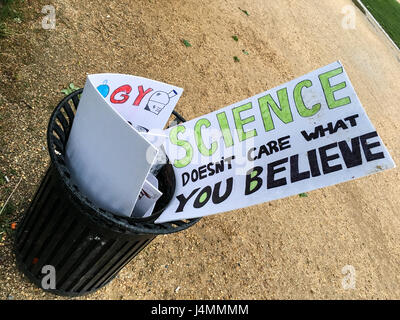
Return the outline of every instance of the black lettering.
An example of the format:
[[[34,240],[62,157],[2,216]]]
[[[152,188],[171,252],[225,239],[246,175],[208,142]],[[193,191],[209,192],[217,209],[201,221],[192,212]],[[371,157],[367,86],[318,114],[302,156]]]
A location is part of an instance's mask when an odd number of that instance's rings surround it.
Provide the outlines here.
[[[245,195],[248,195],[257,191],[261,188],[263,182],[261,178],[259,178],[259,175],[263,172],[263,168],[261,166],[257,166],[252,169],[249,170],[246,175],[245,191]],[[254,176],[253,172],[254,173],[256,174]]]
[[[285,166],[276,168],[276,167],[285,163],[288,162],[288,158],[286,158],[267,164],[267,189],[273,188],[285,185],[287,184],[287,182],[286,178],[276,179],[275,180],[275,175],[280,172],[284,171],[286,170]]]
[[[370,149],[380,146],[380,142],[378,141],[369,144],[368,145],[367,140],[378,136],[376,131],[365,134],[361,136],[360,135],[360,139],[363,150],[367,161],[372,161],[380,159],[385,158],[384,154],[383,152],[373,153],[372,153]]]
[[[207,166],[207,168],[209,172],[209,174],[207,175],[211,176],[215,174],[215,171],[213,167],[214,163],[210,162]]]
[[[348,128],[344,121],[342,120],[338,120],[336,123],[334,129],[333,127],[333,132],[330,133],[336,133],[340,128],[344,129],[348,129]]]
[[[320,138],[318,137],[323,137],[325,134],[324,130],[322,125],[318,125],[320,126],[315,127],[314,132],[310,132],[309,135],[305,130],[301,131],[301,133],[306,140],[306,141],[310,141],[316,139]]]
[[[291,147],[290,144],[290,140],[289,142],[290,135],[287,136],[283,137],[282,137],[278,139],[278,144],[281,151],[287,149]]]
[[[333,143],[319,148],[319,152],[321,160],[322,169],[324,174],[326,174],[334,172],[342,169],[342,165],[338,164],[339,165],[330,166],[328,161],[332,161],[339,158],[339,154],[335,154],[328,156],[327,154],[327,150],[337,147],[337,143]]]
[[[199,178],[200,180],[206,178],[207,176],[206,171],[207,173],[206,165],[204,165],[198,168],[199,172]]]
[[[197,181],[198,179],[198,171],[195,169],[193,169],[191,173],[191,178],[193,182]]]
[[[194,202],[193,207],[196,208],[200,208],[204,206],[207,203],[211,196],[212,192],[212,190],[210,186],[206,186],[200,191]],[[206,197],[203,197],[204,194],[206,194]]]
[[[175,212],[182,212],[185,206],[188,201],[200,188],[196,188],[196,189],[192,191],[190,195],[186,198],[183,194],[179,195],[176,197],[179,202],[179,205]]]
[[[215,163],[215,169],[217,175],[219,172],[223,172],[224,170],[224,160],[220,160],[222,161]]]
[[[261,145],[259,149],[258,156],[257,158],[260,159],[263,153],[264,154],[268,156],[270,154],[266,146],[267,145]]]
[[[269,148],[270,154],[272,154],[274,152],[279,152],[279,149],[277,145],[277,142],[273,140],[274,141],[269,141],[267,144]]]
[[[334,133],[333,124],[334,123],[330,122],[327,124],[327,128],[324,128],[324,132],[328,131],[330,134]]]
[[[184,172],[182,175],[182,185],[185,186],[188,182],[190,179],[190,174],[188,172]]]
[[[231,157],[225,158],[225,161],[229,164],[227,165],[229,170],[230,169],[232,168],[232,160],[236,159],[235,158],[235,157],[233,154]]]
[[[316,150],[314,149],[309,151],[308,150],[307,154],[310,168],[312,177],[316,177],[321,175],[321,173],[319,167],[316,152]]]
[[[290,157],[291,178],[291,180],[292,183],[299,181],[310,178],[310,173],[309,171],[299,172],[299,160],[298,162],[299,155],[297,154]]]
[[[340,150],[346,166],[347,168],[351,168],[362,164],[361,150],[360,146],[359,137],[356,137],[351,139],[351,150],[350,148],[346,141],[340,141],[338,144]]]
[[[214,189],[212,195],[212,200],[214,204],[218,204],[226,200],[230,195],[232,191],[233,185],[233,178],[231,177],[226,180],[226,185],[227,185],[225,193],[221,196],[220,195],[220,190],[221,182],[218,182],[216,185],[215,183]]]
[[[355,119],[360,116],[357,114],[354,115],[350,116],[346,118],[344,118],[345,121],[349,121],[352,128],[353,127],[357,125],[357,124]]]

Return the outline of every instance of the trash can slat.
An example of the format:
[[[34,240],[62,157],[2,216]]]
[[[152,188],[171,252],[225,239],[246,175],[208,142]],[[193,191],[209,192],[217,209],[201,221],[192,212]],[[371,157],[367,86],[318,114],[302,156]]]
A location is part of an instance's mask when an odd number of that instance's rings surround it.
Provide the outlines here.
[[[64,132],[66,140],[68,138],[69,134],[70,127],[66,118],[62,112],[65,109],[61,108],[59,113],[58,113],[56,117],[59,121],[62,127],[63,132]]]
[[[99,262],[115,243],[115,240],[110,240],[96,249],[91,255],[91,261],[86,265],[84,271],[80,267],[80,272],[82,275],[82,277],[78,278],[72,286],[66,290],[73,291],[81,291],[82,289],[87,283],[91,279],[92,279],[95,274]]]
[[[139,243],[139,241],[135,241],[133,244],[129,242],[126,242],[126,243],[120,252],[120,253],[117,258],[111,259],[109,263],[107,264],[108,268],[106,272],[103,273],[101,278],[95,283],[93,287],[97,289],[98,288],[100,287],[102,283],[106,282],[107,278],[108,280],[113,273],[114,269],[115,270],[118,268],[119,264]]]
[[[27,257],[26,255],[25,261],[29,262],[34,260],[32,259],[37,259],[36,263],[31,265],[29,269],[32,270],[36,264],[41,264],[42,260],[43,247],[45,247],[52,230],[62,221],[62,215],[53,214],[57,211],[54,210],[59,203],[54,202],[52,209],[49,212],[49,216],[52,216],[48,223],[48,221],[44,221],[41,227],[38,226],[36,230],[40,233],[36,237],[33,233],[31,236],[35,240],[29,248],[27,252]],[[28,246],[25,247],[28,248]]]
[[[118,266],[104,281],[106,283],[117,275],[123,267],[127,264],[149,244],[153,239],[149,239],[137,245],[134,249],[130,251],[130,253],[126,255],[125,259],[120,262]]]
[[[65,133],[64,132],[58,124],[54,126],[53,127],[53,136],[54,134],[54,133],[58,136],[62,144],[65,145],[66,139]],[[58,140],[53,140],[56,141]]]
[[[81,255],[83,247],[86,243],[85,239],[86,239],[89,230],[87,226],[83,226],[80,228],[74,230],[79,230],[78,232],[74,232],[72,242],[64,244],[65,248],[64,251],[61,247],[61,253],[58,257],[58,262],[56,262],[55,267],[57,271],[57,287],[60,287],[63,282],[68,274],[67,272],[70,270],[71,265],[80,261],[76,259]]]
[[[46,241],[46,246],[42,248],[42,251],[38,263],[33,266],[32,271],[33,275],[38,276],[38,274],[44,265],[54,265],[51,260],[54,255],[54,252],[58,250],[61,245],[60,240],[61,242],[65,234],[68,234],[68,230],[69,230],[73,227],[72,223],[74,221],[72,217],[66,213],[62,215],[62,219],[55,228],[53,232],[51,233]]]
[[[34,218],[40,211],[34,209],[39,205],[38,200],[42,198],[44,193],[48,193],[51,191],[44,187],[47,185],[50,175],[47,171],[42,183],[37,190],[31,202],[35,205],[30,206],[22,220],[17,231],[16,242],[16,246],[20,248],[23,246],[31,228],[30,226],[33,224]]]
[[[23,248],[22,247],[21,254],[25,257],[24,261],[30,263],[26,259],[30,256],[26,254],[31,251],[34,244],[38,239],[37,238],[41,235],[41,231],[43,227],[45,227],[46,220],[50,217],[52,212],[51,209],[55,202],[52,198],[52,194],[51,192],[47,195],[50,206],[47,206],[44,200],[41,207],[41,212],[42,214],[37,217],[36,221],[33,220],[33,225],[31,231],[27,236],[27,238]]]
[[[63,108],[65,111],[68,117],[69,123],[72,123],[74,119],[75,115],[73,110],[72,109],[70,104],[68,100],[63,106]]]
[[[88,238],[91,236],[86,236],[86,238],[82,244],[79,249],[77,249],[71,257],[70,261],[73,261],[73,263],[67,264],[65,268],[69,267],[64,276],[61,280],[60,278],[59,289],[69,291],[71,284],[73,285],[81,279],[80,275],[84,269],[88,266],[93,256],[100,248],[99,243]]]
[[[124,266],[128,263],[158,235],[177,232],[188,228],[201,219],[193,219],[176,223],[166,223],[156,224],[152,221],[123,217],[97,207],[73,184],[65,159],[65,148],[79,102],[80,89],[63,99],[55,109],[50,119],[47,132],[47,140],[51,163],[20,223],[18,225],[14,247],[18,267],[33,283],[40,287],[43,276],[42,271],[43,266],[50,265],[55,267],[56,275],[56,288],[43,290],[59,295],[78,296],[90,293],[104,286],[112,280]],[[171,164],[163,167],[157,177],[163,196],[156,203],[154,212],[159,215],[173,197],[175,177]],[[180,115],[172,111],[179,121],[184,121]]]
[[[117,259],[115,256],[112,258],[112,256],[115,252],[119,252],[125,245],[125,243],[120,244],[122,243],[119,241],[115,240],[111,247],[109,251],[104,254],[99,260],[97,264],[93,268],[93,272],[92,270],[93,277],[88,279],[89,280],[84,279],[85,282],[81,285],[82,287],[77,291],[89,291],[94,288],[94,284],[96,283],[97,284],[100,277],[109,269],[109,265],[112,259]]]

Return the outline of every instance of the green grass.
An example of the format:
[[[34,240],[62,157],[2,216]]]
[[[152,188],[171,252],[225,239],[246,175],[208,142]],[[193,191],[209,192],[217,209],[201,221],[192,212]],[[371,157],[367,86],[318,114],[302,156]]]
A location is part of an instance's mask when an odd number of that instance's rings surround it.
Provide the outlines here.
[[[240,9],[246,16],[250,16],[250,15],[247,11],[242,9],[239,7],[239,11]]]
[[[5,175],[0,171],[0,186],[6,183]]]
[[[8,28],[5,22],[8,20],[14,19],[14,21],[18,22],[22,22],[22,17],[21,13],[17,10],[17,6],[19,5],[22,0],[0,0],[0,38],[4,38],[12,34],[12,33]]]
[[[16,9],[16,4],[21,1],[17,0],[0,0],[0,21],[2,22],[6,20],[7,19],[12,19],[17,18],[21,19],[21,15]]]
[[[12,201],[9,201],[3,210],[0,215],[0,245],[5,235],[10,235],[12,232],[11,223],[13,222],[12,217],[16,210],[16,208]],[[0,209],[1,211],[1,206]]]
[[[182,38],[182,42],[185,46],[186,47],[192,47],[191,43],[187,40],[183,39]]]
[[[65,94],[66,95],[68,95],[75,91],[80,89],[81,88],[75,87],[76,86],[72,83],[70,83],[68,87],[61,90],[61,92]]]
[[[395,0],[361,0],[377,21],[391,38],[396,44],[400,49],[400,4]]]

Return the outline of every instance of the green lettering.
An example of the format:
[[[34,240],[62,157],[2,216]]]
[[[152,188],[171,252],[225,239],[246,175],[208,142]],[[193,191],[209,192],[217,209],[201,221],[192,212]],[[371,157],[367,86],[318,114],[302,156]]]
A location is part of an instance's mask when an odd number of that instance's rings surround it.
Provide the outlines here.
[[[286,124],[293,121],[292,113],[291,113],[287,91],[287,88],[284,88],[277,91],[278,99],[279,99],[280,107],[279,107],[270,94],[269,94],[258,99],[259,106],[263,120],[264,126],[266,132],[275,129],[274,124],[271,115],[269,106],[272,110],[277,116],[280,120]]]
[[[255,121],[255,119],[254,115],[246,118],[245,119],[241,119],[240,114],[242,111],[248,110],[252,108],[252,104],[250,101],[249,103],[236,107],[232,109],[234,119],[236,128],[237,130],[239,141],[241,142],[247,139],[258,135],[255,129],[251,130],[247,132],[244,132],[243,126],[254,121]]]
[[[337,91],[346,88],[346,82],[342,82],[333,86],[331,86],[329,79],[344,72],[343,69],[344,68],[340,67],[325,73],[319,75],[319,77],[325,96],[329,109],[332,109],[346,105],[351,103],[351,99],[349,97],[345,97],[338,100],[335,99],[334,94]]]
[[[226,147],[230,147],[234,144],[230,129],[226,114],[227,113],[224,112],[216,114],[219,124],[223,137],[225,144]]]
[[[297,84],[294,89],[294,98],[297,109],[300,116],[304,117],[308,117],[312,116],[317,113],[320,109],[321,108],[321,104],[320,103],[313,105],[311,109],[309,109],[305,106],[302,94],[302,90],[304,87],[308,88],[312,86],[312,82],[309,80],[304,80]]]
[[[209,149],[205,146],[202,136],[201,129],[204,125],[207,129],[211,124],[209,120],[205,118],[202,119],[198,120],[195,125],[194,130],[195,138],[198,149],[200,153],[206,156],[210,156],[216,151],[218,146],[217,142],[214,141]]]
[[[174,166],[178,168],[181,168],[186,166],[191,162],[193,155],[193,149],[191,145],[188,141],[178,139],[178,134],[180,133],[184,133],[186,129],[183,125],[179,125],[173,128],[172,128],[169,135],[170,141],[173,144],[184,148],[186,152],[186,153],[185,157],[179,160],[175,160],[174,162]]]

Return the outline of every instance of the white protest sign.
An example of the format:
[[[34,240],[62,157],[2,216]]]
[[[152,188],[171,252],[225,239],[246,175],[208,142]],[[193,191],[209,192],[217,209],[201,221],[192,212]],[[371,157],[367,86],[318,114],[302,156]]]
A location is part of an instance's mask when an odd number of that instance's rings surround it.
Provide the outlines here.
[[[199,217],[228,211],[309,191],[354,179],[394,167],[394,163],[367,116],[340,62],[336,62],[285,84],[201,117],[178,125],[167,130],[168,138],[165,144],[165,149],[174,168],[177,183],[174,197],[156,223]]]
[[[122,74],[103,73],[99,74],[89,75],[90,80],[107,102],[125,119],[135,125],[145,128],[146,130],[157,129],[163,129],[171,114],[183,91],[181,88],[146,78]]]
[[[113,107],[109,105],[92,83],[95,77],[88,76],[74,120],[66,148],[66,162],[70,172],[72,181],[77,185],[81,192],[87,196],[92,202],[101,208],[120,215],[130,216],[132,212],[140,191],[157,153],[157,148],[150,143],[121,116]]]
[[[143,218],[149,216],[152,212],[155,206],[157,200],[162,196],[162,192],[158,191],[158,180],[154,175],[150,174],[145,181],[134,208],[132,216],[133,217]]]

